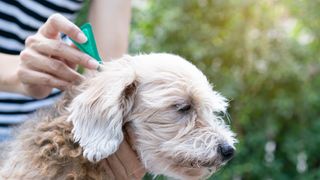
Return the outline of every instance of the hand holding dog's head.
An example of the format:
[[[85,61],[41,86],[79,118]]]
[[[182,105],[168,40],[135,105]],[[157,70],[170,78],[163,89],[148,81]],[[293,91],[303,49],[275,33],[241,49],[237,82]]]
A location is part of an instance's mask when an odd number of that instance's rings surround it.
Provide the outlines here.
[[[177,178],[200,178],[208,175],[224,164],[232,157],[234,150],[233,144],[235,143],[234,135],[225,124],[220,114],[225,114],[227,106],[226,99],[212,89],[205,76],[192,64],[177,56],[166,54],[138,55],[132,58],[126,57],[106,64],[103,71],[85,82],[80,88],[81,93],[72,101],[69,109],[71,113],[69,118],[74,124],[73,132],[75,139],[84,150],[84,156],[92,161],[97,161],[108,156],[116,151],[123,138],[122,127],[125,122],[130,122],[136,136],[136,149],[146,169],[155,174],[163,174]]]

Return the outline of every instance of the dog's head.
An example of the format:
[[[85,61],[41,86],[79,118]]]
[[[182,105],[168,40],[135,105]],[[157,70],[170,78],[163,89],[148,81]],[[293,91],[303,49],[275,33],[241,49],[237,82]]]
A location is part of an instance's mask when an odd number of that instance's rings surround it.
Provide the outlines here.
[[[75,139],[84,150],[84,156],[92,161],[98,161],[110,155],[116,151],[123,139],[122,127],[126,122],[133,128],[136,138],[135,146],[140,157],[147,170],[155,174],[162,174],[181,179],[197,179],[207,176],[215,171],[233,156],[235,139],[234,135],[224,121],[223,116],[226,112],[227,104],[226,99],[214,91],[204,75],[195,66],[178,56],[167,54],[152,54],[130,57],[129,56],[105,64],[104,70],[86,81],[79,87],[80,92],[71,103],[69,109],[70,113],[69,120],[73,122],[74,127],[73,131]]]

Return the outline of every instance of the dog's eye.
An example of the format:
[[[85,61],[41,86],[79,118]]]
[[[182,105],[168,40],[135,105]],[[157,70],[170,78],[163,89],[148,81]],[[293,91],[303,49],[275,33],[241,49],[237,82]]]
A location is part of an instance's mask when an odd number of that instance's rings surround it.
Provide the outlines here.
[[[175,105],[177,109],[177,111],[178,111],[182,113],[188,112],[191,108],[191,105],[189,104],[177,104]]]

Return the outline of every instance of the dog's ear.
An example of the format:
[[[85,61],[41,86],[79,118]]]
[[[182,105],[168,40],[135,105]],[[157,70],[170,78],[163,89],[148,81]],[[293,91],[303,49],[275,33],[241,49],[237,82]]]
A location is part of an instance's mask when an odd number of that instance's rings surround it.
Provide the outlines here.
[[[74,139],[84,150],[83,155],[89,160],[95,162],[107,157],[115,152],[123,140],[123,135],[122,128],[124,118],[132,108],[137,85],[135,72],[129,61],[127,57],[104,64],[102,72],[96,74],[96,76],[86,80],[80,87],[80,93],[74,98],[69,107],[70,117],[69,115],[68,120],[73,122],[73,129]]]

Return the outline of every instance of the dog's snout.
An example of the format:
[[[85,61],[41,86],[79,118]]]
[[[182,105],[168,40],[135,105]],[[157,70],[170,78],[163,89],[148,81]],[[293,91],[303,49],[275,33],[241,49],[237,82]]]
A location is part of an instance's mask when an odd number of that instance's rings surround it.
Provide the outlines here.
[[[222,144],[219,144],[218,148],[218,152],[222,157],[223,161],[225,161],[231,159],[233,157],[235,150],[233,147],[226,143]]]

